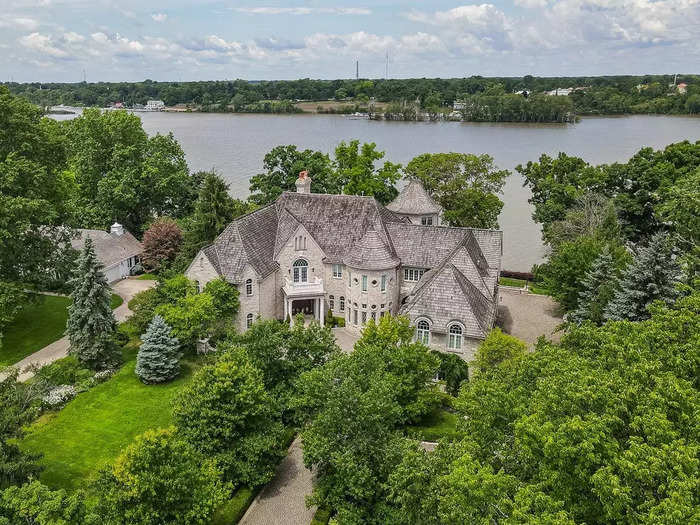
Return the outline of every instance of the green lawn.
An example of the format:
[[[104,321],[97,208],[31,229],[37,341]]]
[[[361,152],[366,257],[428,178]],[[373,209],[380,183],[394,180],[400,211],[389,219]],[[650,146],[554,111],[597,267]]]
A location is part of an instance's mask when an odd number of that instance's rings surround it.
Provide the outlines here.
[[[532,284],[531,284],[528,289],[530,293],[534,294],[543,295],[549,295],[549,291],[545,288]]]
[[[507,277],[499,277],[499,284],[504,286],[508,286],[521,288],[528,284],[526,280],[519,279]]]
[[[133,438],[151,428],[166,427],[172,423],[171,402],[177,392],[188,380],[195,365],[183,363],[183,370],[180,377],[166,385],[143,385],[134,373],[135,360],[134,355],[112,379],[78,396],[59,412],[46,414],[30,427],[26,436],[20,443],[21,449],[45,455],[40,462],[45,468],[40,477],[41,481],[53,488],[73,489],[86,486],[92,476],[103,466],[110,463]]]
[[[5,332],[0,350],[0,366],[13,365],[25,357],[39,350],[45,346],[63,337],[67,319],[67,309],[70,304],[69,297],[42,295],[37,294],[35,300],[27,304],[8,327]],[[116,294],[112,294],[111,305],[113,309],[122,304],[123,299]]]
[[[425,417],[419,424],[406,427],[407,434],[412,437],[426,441],[437,441],[444,438],[452,440],[459,438],[461,434],[457,429],[458,417],[457,415],[442,408],[437,408],[430,414]]]
[[[70,299],[66,297],[41,295],[37,295],[36,300],[27,304],[5,331],[0,350],[0,366],[14,364],[27,356],[62,337],[65,330],[67,317],[67,308],[70,303]]]
[[[158,278],[158,276],[152,273],[145,273],[137,277],[138,280],[157,280]]]

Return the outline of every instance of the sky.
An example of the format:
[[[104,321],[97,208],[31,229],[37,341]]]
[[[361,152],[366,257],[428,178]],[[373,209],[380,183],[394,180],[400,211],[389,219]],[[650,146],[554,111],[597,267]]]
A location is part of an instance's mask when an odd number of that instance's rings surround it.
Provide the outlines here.
[[[355,76],[355,61],[359,61],[361,78],[384,78],[387,52],[389,78],[489,76],[565,76],[621,74],[700,73],[700,0],[494,0],[490,3],[436,1],[380,1],[254,2],[189,0],[0,0],[0,81],[51,82],[103,81],[248,79],[351,78]]]

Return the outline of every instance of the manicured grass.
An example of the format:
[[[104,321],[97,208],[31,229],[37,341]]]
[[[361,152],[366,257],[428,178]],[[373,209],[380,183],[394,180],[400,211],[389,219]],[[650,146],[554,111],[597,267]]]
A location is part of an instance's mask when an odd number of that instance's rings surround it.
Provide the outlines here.
[[[28,429],[27,435],[20,443],[21,449],[45,455],[40,462],[45,468],[39,479],[52,488],[74,489],[87,486],[92,476],[103,466],[109,464],[134,437],[149,429],[169,426],[172,422],[171,403],[176,393],[189,379],[196,364],[183,364],[182,374],[175,380],[165,385],[143,385],[134,373],[135,359],[132,355],[119,372],[111,379],[78,396],[59,412],[45,414]]]
[[[7,365],[12,365],[47,345],[61,338],[65,330],[67,317],[67,308],[71,301],[66,297],[41,295],[35,295],[36,299],[26,305],[5,331],[0,352],[0,366]]]
[[[527,281],[520,279],[513,278],[507,277],[499,277],[499,284],[504,286],[508,286],[522,288],[527,284]]]
[[[36,294],[33,300],[26,305],[8,327],[5,332],[0,350],[0,366],[12,365],[64,336],[68,314],[67,309],[71,302],[69,297]],[[118,294],[111,294],[111,308],[117,308],[124,301]]]
[[[444,438],[451,440],[459,438],[462,434],[457,430],[458,417],[457,415],[442,408],[437,408],[430,414],[425,417],[418,425],[408,426],[406,430],[409,436],[426,441],[437,441]]]
[[[110,304],[112,309],[115,309],[120,306],[123,302],[123,298],[117,294],[112,293],[111,296],[111,300]]]
[[[138,280],[157,280],[158,278],[158,276],[152,273],[145,273],[137,277]]]

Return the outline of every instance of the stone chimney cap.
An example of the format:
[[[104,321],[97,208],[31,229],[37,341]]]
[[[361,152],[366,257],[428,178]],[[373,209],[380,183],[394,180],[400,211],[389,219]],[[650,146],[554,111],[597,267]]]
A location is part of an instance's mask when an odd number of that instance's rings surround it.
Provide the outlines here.
[[[308,170],[303,170],[299,172],[299,174],[298,178],[300,179],[304,179],[308,178]]]

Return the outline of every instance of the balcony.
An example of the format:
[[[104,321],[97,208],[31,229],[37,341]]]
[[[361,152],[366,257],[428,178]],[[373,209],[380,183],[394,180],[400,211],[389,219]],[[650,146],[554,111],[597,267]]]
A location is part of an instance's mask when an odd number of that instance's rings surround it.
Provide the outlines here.
[[[285,283],[283,287],[284,292],[287,297],[306,297],[324,295],[323,279],[313,276],[306,282],[295,282],[288,277],[285,277]]]

